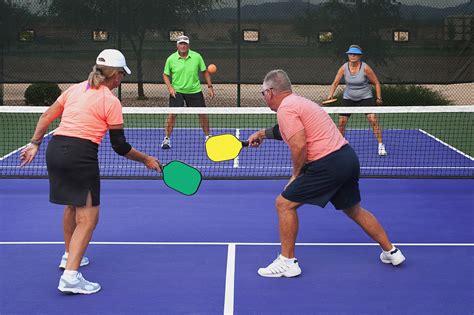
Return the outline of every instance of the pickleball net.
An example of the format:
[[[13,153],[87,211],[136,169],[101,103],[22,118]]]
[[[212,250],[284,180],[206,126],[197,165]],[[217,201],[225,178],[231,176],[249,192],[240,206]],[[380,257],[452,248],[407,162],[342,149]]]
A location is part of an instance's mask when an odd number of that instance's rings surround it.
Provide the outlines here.
[[[361,167],[361,177],[474,177],[474,105],[460,106],[396,107],[365,107],[357,108],[329,107],[325,108],[337,124],[339,113],[350,113],[351,117],[346,128],[346,137],[359,156]],[[204,108],[124,108],[125,132],[128,142],[137,149],[157,157],[164,163],[174,160],[180,160],[199,169],[205,178],[227,179],[266,178],[290,177],[292,165],[289,150],[284,142],[268,139],[258,148],[243,149],[237,159],[218,163],[208,160],[205,150],[205,136],[199,123],[198,113],[208,115],[212,135],[230,133],[243,140],[257,130],[276,124],[276,114],[267,108],[260,107]],[[39,116],[48,108],[42,107],[1,106],[0,111],[0,178],[47,178],[45,158],[46,147],[59,120],[51,125],[35,160],[26,167],[19,167],[19,152],[30,140]],[[100,170],[102,178],[158,178],[157,173],[146,169],[143,165],[120,156],[112,150],[107,133],[99,149]],[[378,142],[364,113],[375,113],[381,128],[387,155],[381,157],[378,153]],[[171,138],[171,149],[165,150],[161,149],[166,118],[171,113],[178,114]]]

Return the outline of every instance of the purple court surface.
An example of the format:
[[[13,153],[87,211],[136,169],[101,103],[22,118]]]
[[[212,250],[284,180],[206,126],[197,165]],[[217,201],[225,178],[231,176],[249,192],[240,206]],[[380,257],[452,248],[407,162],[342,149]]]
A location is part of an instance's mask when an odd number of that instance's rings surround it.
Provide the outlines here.
[[[277,220],[273,201],[285,184],[286,180],[205,180],[197,194],[189,198],[167,188],[161,180],[103,180],[100,221],[86,254],[92,262],[81,270],[85,277],[102,285],[102,291],[89,296],[61,294],[57,289],[60,272],[58,265],[63,252],[61,219],[63,207],[48,203],[48,180],[7,179],[0,182],[0,314],[323,314],[472,314],[474,310],[474,220],[474,180],[462,179],[361,179],[362,205],[372,211],[385,227],[392,241],[397,244],[408,259],[399,268],[383,264],[379,260],[380,249],[349,219],[329,205],[324,209],[306,205],[299,209],[300,227],[296,252],[303,273],[297,278],[267,279],[257,275],[257,269],[270,263],[279,253]]]

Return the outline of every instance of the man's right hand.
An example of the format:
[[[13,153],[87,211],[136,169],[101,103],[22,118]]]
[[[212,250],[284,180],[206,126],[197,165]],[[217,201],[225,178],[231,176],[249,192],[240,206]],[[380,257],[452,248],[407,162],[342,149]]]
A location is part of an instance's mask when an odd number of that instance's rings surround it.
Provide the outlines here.
[[[249,147],[257,147],[261,145],[262,144],[265,137],[265,129],[262,129],[250,135],[247,141],[249,142]]]

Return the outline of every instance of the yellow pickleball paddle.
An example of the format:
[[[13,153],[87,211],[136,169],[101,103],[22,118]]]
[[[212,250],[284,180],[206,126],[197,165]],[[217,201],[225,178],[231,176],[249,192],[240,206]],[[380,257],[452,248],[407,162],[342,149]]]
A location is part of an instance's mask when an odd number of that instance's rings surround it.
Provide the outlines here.
[[[249,145],[248,141],[241,141],[235,136],[231,134],[223,134],[221,135],[213,136],[208,139],[205,144],[206,148],[206,152],[209,159],[215,162],[219,162],[224,161],[235,159],[239,154],[242,148]]]

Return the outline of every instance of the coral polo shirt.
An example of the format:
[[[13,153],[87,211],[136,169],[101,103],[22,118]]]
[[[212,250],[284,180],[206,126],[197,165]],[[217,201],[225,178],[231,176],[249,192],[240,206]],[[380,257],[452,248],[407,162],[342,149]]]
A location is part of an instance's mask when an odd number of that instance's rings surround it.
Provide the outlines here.
[[[53,135],[60,135],[80,138],[89,140],[95,143],[100,144],[110,125],[114,125],[123,124],[122,106],[118,98],[111,92],[109,88],[102,85],[97,88],[91,88],[86,81],[70,86],[56,101],[63,107],[63,111],[60,124]]]

